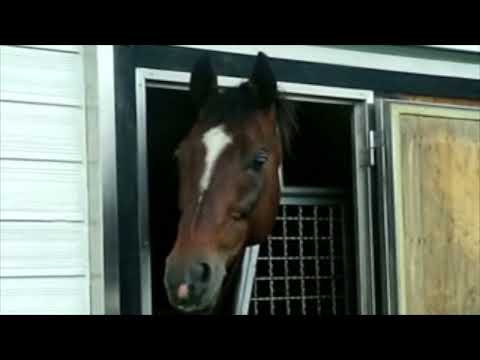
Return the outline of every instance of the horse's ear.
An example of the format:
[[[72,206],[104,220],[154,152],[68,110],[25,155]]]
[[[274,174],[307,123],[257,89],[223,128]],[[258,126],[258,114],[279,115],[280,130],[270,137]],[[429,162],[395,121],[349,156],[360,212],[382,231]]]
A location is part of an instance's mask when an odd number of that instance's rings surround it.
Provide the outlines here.
[[[272,70],[270,64],[269,58],[263,52],[259,52],[257,56],[253,71],[250,77],[250,82],[257,88],[261,104],[263,107],[267,107],[271,106],[275,99],[277,92],[277,84],[276,79]]]
[[[217,77],[214,71],[209,56],[204,56],[197,61],[193,68],[190,80],[190,90],[193,100],[195,104],[199,109],[204,106],[207,101],[209,97],[217,92]]]

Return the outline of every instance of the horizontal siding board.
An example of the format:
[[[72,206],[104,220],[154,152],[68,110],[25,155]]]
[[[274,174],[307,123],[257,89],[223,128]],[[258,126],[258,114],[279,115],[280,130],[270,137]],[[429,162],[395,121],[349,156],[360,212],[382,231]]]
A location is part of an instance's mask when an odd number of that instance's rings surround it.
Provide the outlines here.
[[[47,105],[42,105],[8,102],[0,102],[0,158],[13,158],[47,160],[82,161],[83,119],[83,110],[76,108]]]
[[[43,50],[59,51],[64,52],[80,53],[81,51],[82,45],[19,45],[19,47],[25,47]]]
[[[87,200],[85,145],[85,116],[82,47],[78,45],[21,45],[17,46],[0,46],[0,288],[0,314],[90,314]]]
[[[0,205],[0,220],[44,220],[85,221],[85,188],[83,181],[81,164],[8,160],[0,160]]]
[[[6,46],[0,46],[0,87],[0,100],[7,100],[65,105],[82,106],[83,102],[83,83],[81,67],[81,55],[63,52],[43,51],[36,49]]]
[[[86,254],[87,229],[84,223],[52,223],[18,222],[0,222],[0,276],[6,277],[21,276],[81,276],[86,276],[88,271],[88,264]]]
[[[2,277],[0,280],[0,314],[11,315],[66,315],[89,314],[89,302],[87,294],[85,290],[88,285],[85,277],[43,278],[8,278]]]

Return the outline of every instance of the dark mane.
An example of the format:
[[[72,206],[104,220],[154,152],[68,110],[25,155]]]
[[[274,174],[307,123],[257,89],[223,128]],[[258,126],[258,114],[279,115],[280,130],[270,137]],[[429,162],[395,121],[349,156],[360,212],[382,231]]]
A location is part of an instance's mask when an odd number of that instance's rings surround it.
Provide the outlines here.
[[[251,115],[262,108],[260,101],[256,93],[256,89],[248,82],[244,82],[240,86],[233,88],[227,88],[222,92],[210,98],[206,105],[202,110],[200,114],[200,121],[208,121],[210,124],[215,125],[222,123],[233,126],[237,123],[249,119]],[[277,92],[274,103],[275,104],[276,118],[282,141],[282,148],[286,154],[290,154],[292,136],[296,128],[295,114],[293,106],[287,99],[283,98],[281,94]]]

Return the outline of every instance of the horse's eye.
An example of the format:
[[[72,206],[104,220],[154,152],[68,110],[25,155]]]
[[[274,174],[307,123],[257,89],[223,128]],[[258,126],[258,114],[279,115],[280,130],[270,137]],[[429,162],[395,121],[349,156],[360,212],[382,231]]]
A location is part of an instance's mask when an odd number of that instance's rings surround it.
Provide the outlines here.
[[[245,218],[246,214],[244,212],[240,211],[234,211],[232,214],[232,218],[235,220],[240,220],[244,218]]]
[[[250,168],[254,169],[253,170],[257,171],[261,170],[261,169],[268,159],[268,154],[264,151],[259,151],[255,156],[251,164]]]

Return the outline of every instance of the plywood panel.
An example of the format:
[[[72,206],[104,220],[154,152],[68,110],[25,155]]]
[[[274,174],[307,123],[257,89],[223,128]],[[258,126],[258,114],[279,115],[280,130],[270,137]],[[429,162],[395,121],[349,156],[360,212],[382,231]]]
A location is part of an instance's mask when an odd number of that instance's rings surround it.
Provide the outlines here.
[[[0,276],[6,277],[21,276],[51,276],[80,275],[87,276],[88,266],[87,246],[88,242],[86,225],[82,223],[46,223],[24,222],[0,222]]]
[[[47,160],[82,161],[83,156],[84,126],[83,111],[78,108],[57,106],[8,102],[0,102],[0,158],[38,159]]]
[[[86,187],[83,181],[81,164],[29,161],[0,160],[0,219],[5,220],[57,220],[80,221],[85,220],[85,195]]]
[[[480,314],[480,120],[480,111],[470,118],[454,117],[455,111],[445,109],[443,116],[441,110],[438,116],[412,113],[404,113],[399,117],[396,144],[398,150],[396,179],[401,185],[396,193],[397,201],[397,210],[401,213],[397,247],[400,255],[398,269],[400,277],[403,308],[406,313],[415,314]]]
[[[429,96],[405,96],[405,100],[406,99],[413,101],[429,103],[436,104],[441,104],[454,105],[463,106],[480,107],[480,100],[467,99],[451,98],[427,97]],[[479,74],[480,72],[480,66],[479,68]],[[479,96],[480,98],[480,93]]]
[[[37,49],[7,46],[0,46],[0,100],[26,101],[33,102],[79,106],[83,105],[83,84],[81,58],[80,54],[62,52],[46,51],[41,51]]]
[[[0,314],[19,315],[66,315],[89,314],[89,304],[87,287],[88,286],[86,277],[65,277],[63,278],[0,278]]]

